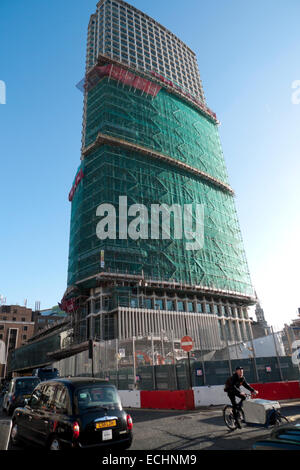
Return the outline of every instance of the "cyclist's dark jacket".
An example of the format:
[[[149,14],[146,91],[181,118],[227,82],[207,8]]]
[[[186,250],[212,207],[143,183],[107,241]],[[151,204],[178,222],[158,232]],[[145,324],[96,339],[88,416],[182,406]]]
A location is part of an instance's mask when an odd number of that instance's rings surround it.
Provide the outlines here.
[[[234,394],[236,393],[240,394],[240,386],[242,386],[248,390],[252,392],[254,392],[254,390],[247,382],[245,378],[246,377],[239,377],[237,373],[234,373],[229,379],[226,383],[225,388],[224,390],[228,393]]]

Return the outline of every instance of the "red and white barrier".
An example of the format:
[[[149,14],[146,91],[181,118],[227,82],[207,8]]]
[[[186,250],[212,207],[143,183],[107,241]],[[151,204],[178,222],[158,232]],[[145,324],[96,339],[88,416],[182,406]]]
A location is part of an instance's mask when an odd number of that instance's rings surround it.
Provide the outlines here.
[[[141,408],[141,393],[140,391],[132,390],[118,390],[119,395],[121,399],[121,402],[123,407],[136,408]]]
[[[217,405],[230,404],[230,401],[227,395],[224,391],[224,385],[218,385],[214,386],[209,386],[193,387],[194,396],[195,408],[206,406]]]
[[[230,404],[230,400],[224,390],[224,385],[216,385],[214,386],[208,386],[194,387],[190,390],[160,391],[145,391],[133,390],[135,391],[119,390],[122,406],[132,408],[157,409],[191,410],[202,407]],[[295,399],[300,398],[300,388],[298,380],[297,381],[281,382],[251,384],[259,393],[258,397],[264,399],[277,401],[284,400]]]
[[[195,408],[194,397],[193,390],[185,390],[167,391],[141,391],[141,408],[167,409],[184,410],[190,410]]]
[[[251,384],[253,388],[257,390],[259,393],[258,397],[269,400],[284,400],[295,399],[300,398],[300,385],[298,381],[291,381],[289,382],[281,382],[265,383],[263,384],[259,383],[255,384]]]

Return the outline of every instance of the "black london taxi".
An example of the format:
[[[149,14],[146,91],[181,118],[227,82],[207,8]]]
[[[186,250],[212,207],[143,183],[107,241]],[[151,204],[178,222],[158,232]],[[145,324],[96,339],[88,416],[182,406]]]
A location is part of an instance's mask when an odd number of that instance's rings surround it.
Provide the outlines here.
[[[77,448],[95,450],[104,447],[113,447],[121,450],[128,449],[131,445],[133,437],[132,432],[133,425],[131,416],[124,411],[116,387],[105,380],[95,378],[78,377],[74,378],[63,378],[42,382],[36,387],[24,408],[17,408],[14,412],[12,420],[11,437],[12,444],[17,444],[21,439],[33,445],[39,445],[51,450],[73,449]]]
[[[22,377],[16,377],[11,380],[9,384],[7,392],[4,396],[2,405],[3,411],[7,412],[10,415],[12,415],[15,408],[19,407],[24,405],[26,399],[30,397],[32,393],[35,388],[41,381],[38,377],[28,376]]]

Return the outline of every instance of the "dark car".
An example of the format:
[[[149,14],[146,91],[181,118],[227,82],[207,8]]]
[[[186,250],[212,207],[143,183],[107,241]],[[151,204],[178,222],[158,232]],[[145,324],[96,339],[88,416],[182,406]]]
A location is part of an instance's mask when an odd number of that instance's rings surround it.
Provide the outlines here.
[[[26,399],[30,397],[32,393],[36,386],[40,383],[40,379],[38,377],[28,376],[23,377],[17,377],[12,379],[4,396],[2,406],[3,410],[7,412],[10,416],[16,408],[24,405]]]
[[[32,375],[35,376],[39,377],[41,380],[42,381],[54,379],[59,377],[59,372],[57,368],[49,367],[42,367],[44,368],[40,368],[34,369]]]
[[[130,447],[132,442],[132,419],[123,409],[116,387],[103,379],[85,378],[65,378],[42,382],[37,386],[25,407],[16,409],[13,416],[12,423],[11,438],[14,445],[20,440],[25,440],[30,443],[43,446],[51,450],[59,450],[67,448],[98,449],[102,447],[109,447],[113,446],[122,450]]]
[[[270,438],[258,441],[254,443],[253,448],[255,450],[300,450],[300,424],[292,425],[294,424],[287,424],[289,425],[284,425],[274,428],[271,433]]]

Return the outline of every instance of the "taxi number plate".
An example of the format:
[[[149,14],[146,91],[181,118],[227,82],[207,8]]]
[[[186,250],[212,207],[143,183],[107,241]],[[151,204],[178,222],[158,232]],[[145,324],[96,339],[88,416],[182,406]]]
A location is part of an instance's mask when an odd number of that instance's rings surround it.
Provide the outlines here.
[[[102,431],[102,439],[103,441],[107,440],[111,440],[112,438],[112,430],[110,429],[111,430],[106,430]]]
[[[101,429],[105,428],[112,427],[116,426],[116,420],[111,420],[113,421],[107,421],[99,423],[96,424],[96,429]]]

